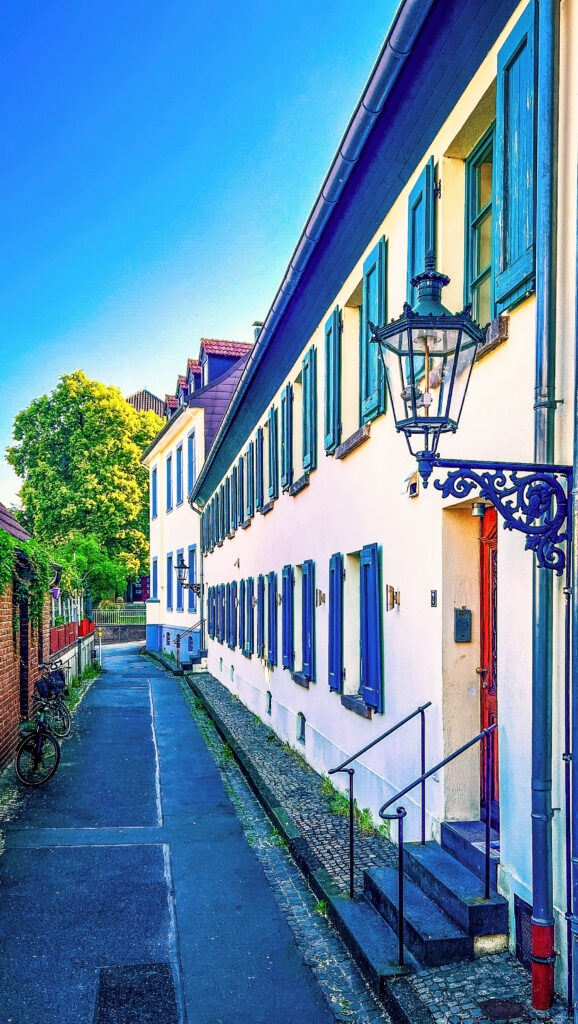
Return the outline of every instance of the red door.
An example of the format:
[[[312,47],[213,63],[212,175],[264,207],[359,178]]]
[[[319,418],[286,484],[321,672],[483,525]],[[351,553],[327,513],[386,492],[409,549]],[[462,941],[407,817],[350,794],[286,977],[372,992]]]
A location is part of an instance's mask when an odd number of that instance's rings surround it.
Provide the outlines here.
[[[481,727],[485,728],[498,722],[497,667],[497,514],[495,508],[488,508],[480,524],[481,611],[480,618],[480,666],[479,670],[481,686]],[[492,734],[493,748],[493,767],[490,800],[490,820],[494,828],[499,829],[498,747],[497,730]],[[482,819],[485,820],[487,809],[487,799],[484,782],[485,773],[482,769],[481,777],[481,795]],[[482,751],[482,768],[484,767],[484,760]]]

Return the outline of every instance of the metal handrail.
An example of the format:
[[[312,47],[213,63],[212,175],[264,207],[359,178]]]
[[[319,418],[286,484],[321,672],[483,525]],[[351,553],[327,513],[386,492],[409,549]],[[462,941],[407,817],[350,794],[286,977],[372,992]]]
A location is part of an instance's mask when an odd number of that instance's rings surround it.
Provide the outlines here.
[[[491,735],[497,728],[497,723],[494,723],[426,772],[425,772],[380,807],[379,814],[384,820],[398,820],[398,929],[399,963],[402,967],[404,963],[403,932],[404,924],[403,854],[403,820],[408,812],[400,804],[393,813],[385,813],[386,809],[418,785],[424,786],[427,779],[441,768],[445,766],[481,740],[485,738],[485,777],[484,781],[486,812],[485,830],[486,834],[485,865],[485,888],[484,897],[487,901],[490,897],[490,844],[491,824],[490,820],[492,767],[493,757],[493,743],[490,739]]]
[[[353,778],[356,770],[346,767],[359,757],[419,714],[421,715],[421,762],[422,774],[425,770],[425,711],[433,702],[428,701],[391,727],[385,732],[373,740],[353,755],[347,758],[338,766],[328,770],[329,775],[342,772],[349,775],[349,850],[350,898],[354,899],[354,785]],[[425,781],[422,788],[422,844],[425,844]]]
[[[180,668],[180,645],[183,638],[188,634],[198,629],[198,627],[201,627],[205,620],[202,618],[197,621],[197,622],[187,629],[181,633],[177,634],[176,641],[177,656],[176,659],[177,668]]]

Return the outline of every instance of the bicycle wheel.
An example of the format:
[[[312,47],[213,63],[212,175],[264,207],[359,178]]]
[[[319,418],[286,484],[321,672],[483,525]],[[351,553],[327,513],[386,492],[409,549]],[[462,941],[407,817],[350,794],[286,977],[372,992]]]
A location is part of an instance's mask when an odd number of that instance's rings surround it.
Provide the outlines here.
[[[54,773],[58,766],[60,758],[60,748],[56,739],[48,733],[43,733],[40,738],[40,748],[38,752],[38,734],[35,733],[24,737],[17,748],[16,765],[16,773],[21,782],[28,786],[39,786],[46,782]]]
[[[71,725],[71,718],[69,710],[62,700],[58,698],[47,705],[47,724],[56,737],[63,738],[67,736],[70,731]]]

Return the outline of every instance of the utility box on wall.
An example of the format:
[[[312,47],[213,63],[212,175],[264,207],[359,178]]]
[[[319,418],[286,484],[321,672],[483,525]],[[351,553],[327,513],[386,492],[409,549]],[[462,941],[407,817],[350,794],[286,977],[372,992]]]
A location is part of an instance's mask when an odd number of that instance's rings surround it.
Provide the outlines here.
[[[463,607],[454,609],[454,641],[457,643],[470,643],[472,638],[471,635],[472,629],[471,625],[472,621],[472,613],[470,609]]]

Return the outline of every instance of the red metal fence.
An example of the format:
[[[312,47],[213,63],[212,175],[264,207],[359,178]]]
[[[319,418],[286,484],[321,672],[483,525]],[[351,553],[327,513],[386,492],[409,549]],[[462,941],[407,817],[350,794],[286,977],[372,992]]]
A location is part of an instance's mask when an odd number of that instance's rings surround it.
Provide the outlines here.
[[[50,653],[55,654],[68,647],[80,637],[86,636],[94,631],[94,623],[88,619],[84,619],[79,622],[72,622],[65,625],[53,627],[50,631]]]

